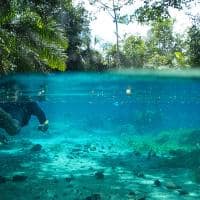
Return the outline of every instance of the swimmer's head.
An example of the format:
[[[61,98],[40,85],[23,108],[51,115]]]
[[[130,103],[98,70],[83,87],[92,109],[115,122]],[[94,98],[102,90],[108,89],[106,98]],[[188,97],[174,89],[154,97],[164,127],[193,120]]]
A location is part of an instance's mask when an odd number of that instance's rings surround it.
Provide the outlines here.
[[[11,102],[15,102],[19,100],[19,98],[22,94],[22,90],[20,86],[17,82],[13,80],[10,80],[6,82],[1,84],[0,87],[1,92],[1,96],[2,96],[4,101]]]

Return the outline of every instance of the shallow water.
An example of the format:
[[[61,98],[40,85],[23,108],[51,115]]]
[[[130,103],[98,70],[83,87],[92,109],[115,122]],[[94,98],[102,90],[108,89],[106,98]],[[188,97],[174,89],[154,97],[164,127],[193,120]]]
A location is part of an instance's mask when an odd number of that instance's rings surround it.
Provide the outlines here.
[[[101,199],[105,200],[148,199],[200,199],[200,193],[200,144],[200,78],[197,73],[182,75],[175,74],[172,76],[167,74],[121,73],[89,74],[76,74],[37,76],[31,75],[12,77],[4,77],[0,82],[1,83],[13,78],[22,86],[23,94],[28,95],[40,105],[45,112],[49,121],[49,130],[44,133],[37,130],[38,120],[33,117],[30,121],[28,126],[24,127],[18,135],[12,137],[5,134],[9,140],[8,145],[0,145],[0,176],[4,177],[7,181],[0,181],[0,192],[2,200],[47,199],[90,200]],[[19,181],[13,181],[13,175],[23,174],[27,179]],[[42,149],[38,151],[31,150],[36,143],[42,145]],[[37,94],[45,89],[45,101],[37,101],[43,98]],[[6,100],[4,93],[0,91],[2,101]]]

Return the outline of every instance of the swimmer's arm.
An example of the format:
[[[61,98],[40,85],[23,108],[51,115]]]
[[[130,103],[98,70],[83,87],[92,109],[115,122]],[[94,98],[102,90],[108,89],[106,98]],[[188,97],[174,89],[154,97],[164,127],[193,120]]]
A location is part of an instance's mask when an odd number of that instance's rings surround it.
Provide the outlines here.
[[[27,106],[31,115],[33,115],[37,117],[40,123],[40,126],[39,124],[38,129],[42,131],[46,131],[48,128],[48,120],[47,120],[44,112],[39,106],[36,102],[29,102],[29,105]]]
[[[41,124],[45,123],[46,119],[47,120],[44,112],[39,106],[36,102],[29,102],[27,106],[28,109],[30,114],[36,116],[38,120],[40,123]]]

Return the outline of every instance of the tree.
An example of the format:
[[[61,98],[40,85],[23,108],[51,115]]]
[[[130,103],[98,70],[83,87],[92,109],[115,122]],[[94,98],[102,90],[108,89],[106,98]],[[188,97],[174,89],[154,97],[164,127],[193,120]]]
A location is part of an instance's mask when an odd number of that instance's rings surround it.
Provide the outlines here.
[[[120,56],[119,39],[119,23],[128,23],[128,16],[124,15],[120,15],[122,14],[120,12],[123,7],[128,6],[132,4],[134,0],[89,0],[92,5],[96,5],[99,9],[101,9],[105,11],[112,17],[113,21],[115,24],[116,45],[116,56],[117,61],[116,63],[119,68],[120,60]]]
[[[163,20],[159,20],[155,22],[152,23],[152,27],[150,31],[149,36],[150,37],[149,41],[157,50],[160,54],[165,55],[171,52],[174,47],[173,27],[174,21],[171,19],[165,19]]]
[[[188,43],[189,49],[188,54],[189,52],[190,63],[192,67],[200,67],[200,27],[195,25],[194,25],[189,29],[188,34]]]
[[[160,66],[181,67],[188,67],[188,58],[186,54],[187,48],[187,46],[184,37],[179,34],[174,34],[173,32],[173,28],[174,20],[173,20],[169,18],[167,19],[158,19],[158,21],[153,21],[151,24],[151,29],[149,33],[147,43],[146,41],[147,49],[146,55],[147,57],[147,64],[149,64],[155,66]]]
[[[163,65],[172,66],[172,62],[174,53],[174,48],[175,46],[173,34],[173,25],[174,21],[171,19],[160,19],[157,21],[152,22],[152,27],[148,35],[148,39],[146,44],[147,46],[147,59],[148,59],[147,63],[154,65]]]
[[[194,67],[200,67],[200,14],[194,15],[193,13],[189,13],[190,18],[192,22],[192,26],[190,27],[188,31],[188,35],[187,42],[188,48],[189,60],[191,66]]]
[[[84,70],[84,64],[82,56],[83,56],[82,53],[87,49],[90,44],[90,37],[91,39],[89,26],[90,18],[89,14],[86,10],[81,4],[78,4],[75,8],[73,5],[71,0],[66,3],[65,4],[61,13],[61,23],[66,33],[68,39],[69,45],[68,49],[67,49],[66,53],[68,57],[67,64],[69,70]]]
[[[66,67],[65,63],[67,58],[64,52],[67,47],[67,40],[61,27],[56,21],[52,13],[57,11],[57,7],[54,9],[50,3],[27,0],[28,1],[2,0],[0,4],[0,69],[2,73],[6,73],[15,71],[17,72],[40,71],[45,71],[48,69],[58,69],[64,71]],[[56,1],[49,1],[52,2]]]
[[[104,71],[106,69],[106,65],[104,64],[103,63],[103,59],[102,55],[97,51],[89,48],[85,50],[82,53],[82,55],[84,66],[83,70],[88,71]]]
[[[149,23],[153,21],[157,21],[159,19],[166,19],[171,17],[169,12],[169,8],[181,9],[185,6],[191,6],[189,5],[195,1],[193,0],[145,0],[142,2],[144,2],[143,6],[139,7],[135,12],[133,15],[137,20],[138,22],[143,23]]]
[[[141,37],[135,36],[129,36],[125,41],[123,45],[123,51],[126,57],[128,65],[134,67],[143,67],[143,66],[145,62],[146,47],[145,42]]]
[[[124,67],[127,66],[128,66],[127,60],[124,54],[121,50],[118,53],[117,48],[115,44],[114,45],[110,44],[107,44],[107,46],[105,50],[105,62],[104,62],[107,67],[105,68],[109,69],[113,68],[117,68],[120,66],[117,64],[121,63],[119,64]]]
[[[177,34],[174,35],[174,56],[173,65],[179,67],[183,68],[187,68],[190,67],[189,63],[189,59],[188,52],[187,54],[188,48],[187,41],[185,35],[182,35],[177,33]]]

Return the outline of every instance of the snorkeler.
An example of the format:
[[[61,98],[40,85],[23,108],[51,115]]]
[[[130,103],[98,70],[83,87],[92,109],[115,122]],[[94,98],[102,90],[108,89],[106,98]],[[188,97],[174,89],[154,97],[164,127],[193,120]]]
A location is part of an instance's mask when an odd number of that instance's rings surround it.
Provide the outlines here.
[[[45,132],[48,128],[48,121],[46,118],[45,114],[38,104],[29,97],[25,95],[23,95],[22,91],[18,84],[17,85],[15,81],[10,81],[6,83],[5,83],[0,86],[1,90],[3,90],[3,96],[1,93],[1,97],[6,98],[0,100],[0,128],[4,129],[8,134],[13,136],[14,135],[18,134],[20,132],[21,128],[27,125],[32,115],[36,116],[39,122],[38,130]],[[1,136],[0,138],[0,142],[5,144],[7,143],[6,138]]]

